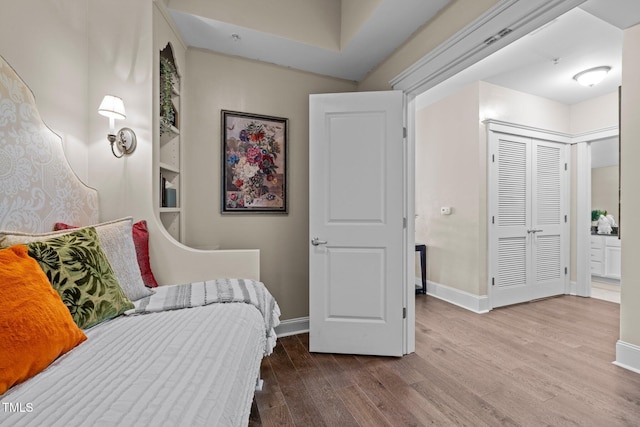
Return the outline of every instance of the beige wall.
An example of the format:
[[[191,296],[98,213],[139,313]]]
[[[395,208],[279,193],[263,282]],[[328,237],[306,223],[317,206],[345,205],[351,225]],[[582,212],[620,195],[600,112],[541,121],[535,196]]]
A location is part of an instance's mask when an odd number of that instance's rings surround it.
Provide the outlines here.
[[[282,311],[282,320],[308,316],[308,212],[308,98],[311,93],[355,91],[355,83],[293,70],[278,66],[190,48],[187,52],[186,76],[184,80],[186,128],[184,170],[186,177],[185,196],[186,245],[198,247],[220,246],[225,249],[244,248],[258,248],[261,252],[261,278],[278,301]],[[220,215],[220,186],[221,148],[220,113],[222,109],[289,118],[288,165],[288,187],[289,215],[244,214]]]
[[[428,280],[468,292],[479,296],[483,285],[480,271],[484,269],[480,254],[480,193],[484,190],[479,179],[481,165],[485,160],[480,155],[478,110],[479,106],[479,93],[478,84],[474,84],[435,104],[416,112],[416,218],[416,242],[428,244]],[[452,215],[441,215],[439,209],[444,206],[452,207]]]
[[[608,214],[613,215],[614,219],[618,222],[619,214],[618,202],[619,172],[619,166],[608,166],[610,167],[591,168],[591,175],[592,188],[591,199],[591,205],[592,209],[606,210]]]
[[[620,340],[640,347],[640,287],[640,225],[640,221],[630,220],[637,217],[640,210],[640,191],[638,191],[638,182],[640,182],[640,169],[637,164],[640,160],[640,102],[640,81],[637,77],[640,73],[640,24],[624,31],[621,124],[621,165],[621,223],[623,227],[621,236],[622,252],[621,309]]]

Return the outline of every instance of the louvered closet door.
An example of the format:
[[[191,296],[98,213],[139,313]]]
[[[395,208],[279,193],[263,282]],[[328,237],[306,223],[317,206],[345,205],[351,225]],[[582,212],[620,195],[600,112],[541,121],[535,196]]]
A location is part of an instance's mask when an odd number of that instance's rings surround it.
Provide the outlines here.
[[[564,152],[566,148],[565,144],[537,141],[532,142],[533,165],[532,177],[533,201],[531,242],[533,259],[532,298],[534,299],[563,294],[565,290],[565,267],[567,263],[565,259],[565,249],[563,231],[565,227],[565,194],[563,182],[566,173],[565,168]]]
[[[490,199],[491,207],[490,260],[491,301],[493,308],[564,293],[564,258],[563,219],[565,198],[563,185],[564,155],[564,145],[539,141],[517,136],[495,133],[491,139],[491,167]]]

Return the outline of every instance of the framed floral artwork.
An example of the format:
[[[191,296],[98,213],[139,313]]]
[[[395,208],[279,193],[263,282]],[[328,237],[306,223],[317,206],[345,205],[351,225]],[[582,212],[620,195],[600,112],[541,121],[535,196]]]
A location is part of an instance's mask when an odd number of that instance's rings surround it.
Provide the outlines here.
[[[222,213],[252,212],[257,213],[287,213],[287,165],[288,119],[233,111],[221,110],[222,146]]]

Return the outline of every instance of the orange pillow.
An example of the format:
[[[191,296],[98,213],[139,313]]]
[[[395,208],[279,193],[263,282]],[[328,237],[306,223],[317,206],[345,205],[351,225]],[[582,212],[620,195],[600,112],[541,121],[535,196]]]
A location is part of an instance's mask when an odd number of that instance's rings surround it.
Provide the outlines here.
[[[58,357],[84,341],[86,337],[73,320],[70,313],[36,261],[28,256],[28,248],[23,245],[16,245],[0,251],[0,336],[0,395],[14,385],[24,381],[42,371]]]

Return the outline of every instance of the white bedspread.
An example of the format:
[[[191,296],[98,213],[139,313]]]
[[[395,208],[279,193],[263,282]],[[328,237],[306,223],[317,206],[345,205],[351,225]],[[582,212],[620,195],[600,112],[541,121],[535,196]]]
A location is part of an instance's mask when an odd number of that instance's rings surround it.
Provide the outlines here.
[[[264,318],[252,304],[219,304],[133,316],[122,316],[87,330],[88,340],[60,358],[34,378],[9,390],[0,397],[0,426],[172,426],[247,426],[255,384],[266,342]]]

